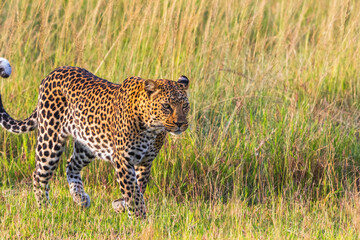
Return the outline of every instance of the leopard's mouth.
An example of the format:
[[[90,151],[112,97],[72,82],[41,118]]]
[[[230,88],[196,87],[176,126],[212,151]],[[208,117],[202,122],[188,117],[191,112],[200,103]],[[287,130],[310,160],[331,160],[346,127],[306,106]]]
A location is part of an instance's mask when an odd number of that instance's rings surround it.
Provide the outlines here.
[[[170,132],[171,134],[176,135],[180,135],[183,131],[182,132],[179,128],[177,131]]]
[[[174,128],[165,128],[165,130],[174,135],[179,135],[184,132],[187,128],[187,127],[184,128],[180,127],[176,127],[178,128],[172,127]]]
[[[165,123],[165,130],[170,133],[174,135],[178,135],[182,133],[186,130],[187,130],[188,126],[187,120],[186,122],[182,123]]]

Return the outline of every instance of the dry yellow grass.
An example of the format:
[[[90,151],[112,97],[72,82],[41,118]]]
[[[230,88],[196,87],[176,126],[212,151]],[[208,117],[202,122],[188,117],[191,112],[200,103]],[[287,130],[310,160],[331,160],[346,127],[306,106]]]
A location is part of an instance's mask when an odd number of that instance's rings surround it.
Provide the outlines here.
[[[13,117],[21,119],[27,117],[36,105],[39,82],[54,68],[63,65],[81,66],[108,80],[119,83],[128,76],[176,79],[183,74],[190,78],[191,127],[181,138],[169,138],[153,167],[151,183],[147,192],[150,215],[148,222],[130,222],[123,216],[116,216],[110,209],[110,199],[120,194],[114,180],[111,167],[103,162],[95,162],[83,171],[83,178],[93,200],[92,208],[84,212],[73,206],[65,185],[63,160],[52,186],[52,198],[56,207],[47,211],[36,211],[29,185],[34,162],[35,133],[22,136],[13,136],[4,131],[0,131],[0,217],[0,236],[4,238],[28,237],[57,238],[133,237],[138,238],[250,238],[358,238],[359,225],[357,196],[360,172],[359,123],[360,60],[360,2],[351,0],[328,0],[287,1],[283,0],[173,1],[94,1],[90,0],[36,1],[7,0],[0,2],[0,56],[8,58],[13,67],[13,75],[0,83],[2,98],[6,109]],[[64,160],[71,154],[68,149],[63,156]],[[22,194],[7,194],[15,190]]]

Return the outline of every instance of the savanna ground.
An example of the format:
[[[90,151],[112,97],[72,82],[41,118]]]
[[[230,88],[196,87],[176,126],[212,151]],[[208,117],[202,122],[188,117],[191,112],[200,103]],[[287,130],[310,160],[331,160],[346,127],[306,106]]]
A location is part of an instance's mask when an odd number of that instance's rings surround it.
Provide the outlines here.
[[[110,164],[97,160],[82,172],[86,190],[92,199],[91,208],[84,210],[74,204],[68,191],[65,174],[65,164],[71,153],[71,140],[51,185],[52,207],[40,210],[36,206],[31,184],[31,174],[34,169],[35,132],[25,135],[12,135],[0,129],[0,238],[77,238],[143,238],[228,239],[337,238],[356,239],[360,238],[360,199],[358,194],[360,171],[360,1],[344,0],[285,0],[169,1],[90,1],[83,0],[40,1],[2,0],[0,4],[0,56],[8,58],[13,68],[13,75],[0,83],[0,90],[5,107],[14,118],[23,119],[30,115],[37,102],[38,87],[41,80],[56,67],[64,65],[81,66],[104,78],[117,83],[130,76],[176,79],[183,74],[190,78],[190,127],[182,136],[168,138],[152,169],[151,182],[145,195],[149,217],[146,221],[129,220],[125,214],[116,215],[110,204],[121,195]]]

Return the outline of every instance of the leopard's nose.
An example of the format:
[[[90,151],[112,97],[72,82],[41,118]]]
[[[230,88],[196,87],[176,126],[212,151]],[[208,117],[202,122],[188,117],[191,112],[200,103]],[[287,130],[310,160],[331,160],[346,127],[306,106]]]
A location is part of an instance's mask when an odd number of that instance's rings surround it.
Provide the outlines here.
[[[178,126],[179,129],[185,122],[181,122],[183,121],[179,122],[174,122],[174,124]]]

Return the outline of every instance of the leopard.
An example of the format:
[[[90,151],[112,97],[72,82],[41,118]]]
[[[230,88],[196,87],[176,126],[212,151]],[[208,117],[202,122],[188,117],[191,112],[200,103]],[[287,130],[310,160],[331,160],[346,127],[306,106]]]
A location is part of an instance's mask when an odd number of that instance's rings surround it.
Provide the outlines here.
[[[112,202],[112,206],[116,213],[127,212],[129,218],[146,218],[147,211],[144,200],[144,193],[149,181],[152,164],[164,144],[168,134],[180,135],[188,128],[188,115],[190,108],[188,96],[189,80],[184,74],[176,81],[165,79],[145,79],[138,77],[130,77],[118,84],[103,79],[80,67],[64,66],[55,69],[40,82],[37,105],[29,117],[23,120],[16,120],[7,113],[4,107],[0,96],[0,125],[7,131],[17,134],[27,133],[37,129],[35,152],[35,169],[32,176],[33,190],[37,204],[40,208],[51,205],[49,194],[50,187],[49,182],[54,175],[69,138],[73,139],[73,152],[66,164],[66,175],[70,193],[75,203],[85,208],[90,207],[90,196],[85,192],[80,171],[96,159],[105,160],[111,164],[115,170],[115,175],[121,191],[121,197]],[[7,78],[11,73],[11,67],[8,60],[0,58],[0,77]]]

